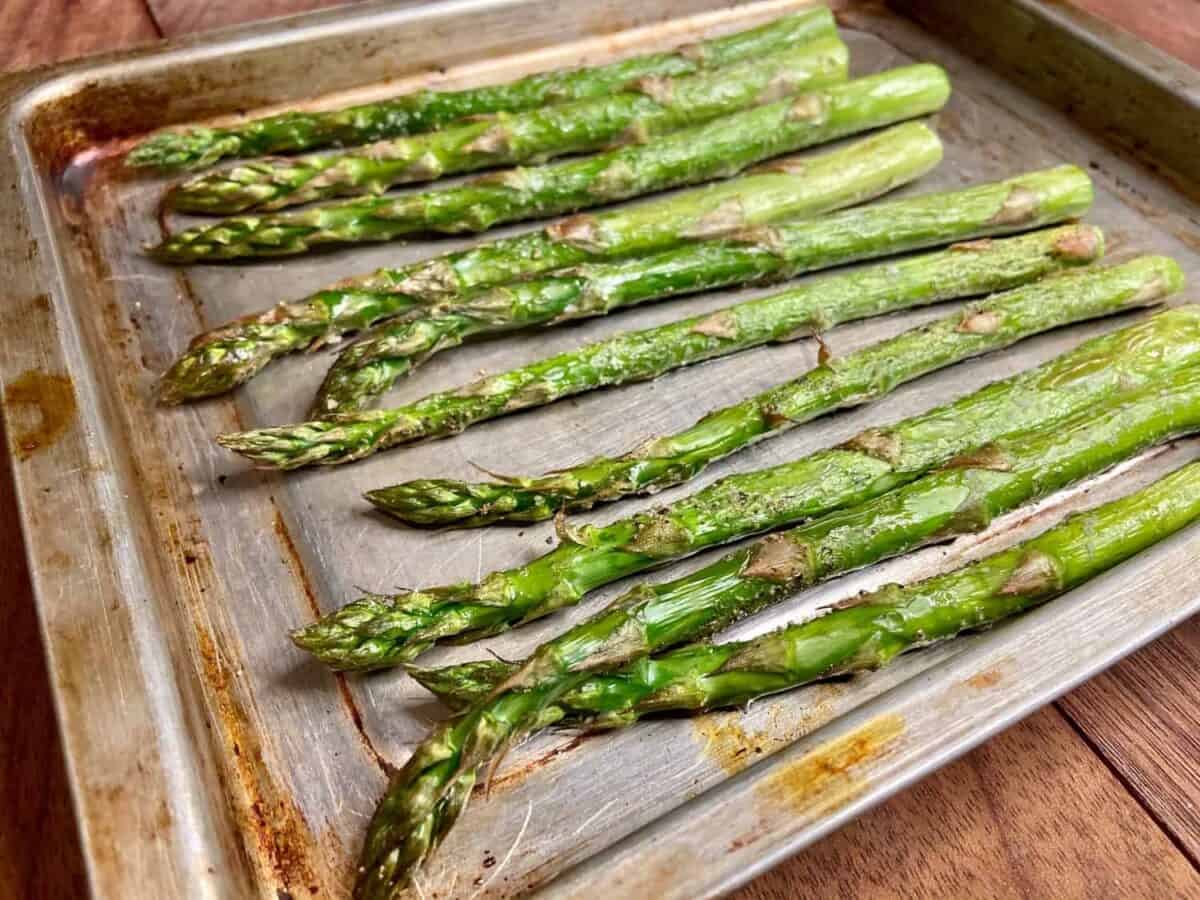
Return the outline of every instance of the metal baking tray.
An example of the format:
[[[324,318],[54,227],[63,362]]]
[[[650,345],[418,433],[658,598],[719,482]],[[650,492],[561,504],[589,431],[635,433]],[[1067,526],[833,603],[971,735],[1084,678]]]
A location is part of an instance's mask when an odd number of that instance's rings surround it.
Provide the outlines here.
[[[460,0],[422,5],[365,5],[17,76],[2,83],[0,370],[22,517],[91,884],[97,897],[324,897],[344,895],[364,826],[387,776],[441,710],[400,674],[344,679],[324,672],[288,643],[284,632],[366,588],[438,583],[484,572],[543,551],[551,526],[430,534],[393,528],[363,511],[362,489],[417,475],[471,476],[470,464],[531,473],[598,451],[619,450],[811,366],[816,351],[806,342],[757,350],[637,386],[578,398],[354,466],[285,476],[250,471],[211,442],[216,432],[299,417],[327,357],[289,359],[233,398],[167,411],[152,403],[153,380],[195,331],[349,274],[458,245],[452,241],[391,245],[260,264],[168,270],[145,259],[138,247],[159,235],[155,204],[162,182],[122,174],[116,153],[127,138],[159,126],[299,102],[326,106],[423,85],[460,85],[626,54],[751,25],[801,4],[786,0],[730,5],[726,0]],[[423,874],[423,897],[596,896],[703,898],[733,888],[1058,695],[1200,608],[1200,531],[1189,530],[1060,601],[986,634],[911,656],[873,676],[788,693],[738,713],[656,720],[610,736],[544,735],[515,751]],[[1034,0],[909,0],[893,6],[837,4],[858,73],[928,59],[951,71],[955,96],[938,120],[947,160],[908,192],[947,188],[1070,160],[1090,168],[1098,189],[1091,220],[1106,227],[1116,252],[1168,252],[1199,281],[1200,83],[1195,72],[1084,15]],[[1038,363],[1091,335],[1131,321],[1129,316],[1058,332],[916,382],[874,407],[826,418],[714,467],[703,480],[792,458]],[[926,574],[1044,527],[1070,508],[1105,500],[1197,455],[1197,443],[1180,442],[970,538],[841,579],[738,627],[738,634],[760,631],[867,585]],[[728,303],[728,294],[712,294],[445,354],[397,392],[407,398],[596,337]],[[628,586],[619,585],[573,611],[489,642],[489,650],[513,658]],[[841,352],[943,313],[928,309],[838,329],[828,339]],[[436,662],[478,655],[479,647],[438,652]]]

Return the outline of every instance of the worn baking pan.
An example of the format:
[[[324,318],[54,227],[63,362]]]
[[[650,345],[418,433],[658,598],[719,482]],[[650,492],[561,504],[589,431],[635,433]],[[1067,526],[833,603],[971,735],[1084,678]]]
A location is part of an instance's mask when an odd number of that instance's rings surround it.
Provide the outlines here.
[[[4,402],[26,537],[92,886],[98,896],[340,896],[386,771],[442,712],[401,675],[341,679],[319,670],[283,634],[364,587],[435,583],[479,573],[537,552],[551,527],[429,534],[394,529],[362,511],[362,489],[417,474],[471,475],[470,463],[535,472],[589,452],[618,450],[811,365],[816,352],[805,343],[760,350],[609,394],[586,397],[344,469],[291,475],[252,473],[211,443],[215,432],[298,417],[322,372],[323,358],[291,359],[231,399],[164,411],[152,403],[153,379],[196,330],[383,262],[429,254],[433,245],[384,246],[271,263],[172,270],[147,261],[138,248],[160,232],[154,204],[162,183],[123,175],[116,154],[124,139],[162,125],[300,101],[333,104],[423,84],[465,84],[661,46],[762,21],[799,4],[784,0],[729,6],[726,0],[469,1],[362,7],[220,34],[197,42],[21,75],[4,82],[0,333]],[[1200,533],[1192,529],[1062,600],[988,634],[912,656],[876,676],[789,693],[741,713],[659,721],[597,739],[552,733],[514,751],[427,870],[424,897],[595,896],[705,897],[737,885],[1042,704],[1200,608]],[[843,4],[839,9],[858,72],[925,58],[950,69],[956,94],[939,120],[947,161],[915,189],[929,191],[1070,160],[1089,166],[1099,188],[1093,215],[1119,251],[1168,252],[1197,280],[1200,95],[1196,73],[1076,12],[1030,0],[913,0],[895,6]],[[796,456],[1037,363],[1122,319],[1068,329],[917,382],[879,406],[822,420],[713,468],[707,479]],[[1013,541],[1077,506],[1125,492],[1198,452],[1187,442],[1154,452],[1091,485],[995,524],[989,533],[847,577],[739,628],[759,632],[816,604],[886,579],[911,577]],[[579,341],[729,302],[717,294],[477,347],[436,359],[400,392],[409,397]],[[839,329],[828,339],[845,351],[940,313],[927,310]],[[515,657],[571,619],[567,614],[492,641],[490,650]],[[470,657],[476,650],[441,651],[441,660]]]

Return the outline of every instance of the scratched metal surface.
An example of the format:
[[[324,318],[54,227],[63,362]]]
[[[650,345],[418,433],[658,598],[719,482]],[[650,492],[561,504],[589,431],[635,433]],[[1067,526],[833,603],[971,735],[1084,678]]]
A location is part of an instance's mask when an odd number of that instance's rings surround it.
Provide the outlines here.
[[[74,83],[49,89],[13,108],[9,135],[25,168],[21,188],[55,320],[35,337],[70,374],[81,402],[82,437],[74,452],[17,472],[94,881],[132,897],[173,893],[326,896],[344,893],[354,852],[386,776],[443,711],[400,674],[338,679],[321,670],[287,642],[284,632],[366,589],[427,585],[468,578],[536,556],[552,541],[551,525],[433,534],[392,528],[357,500],[366,488],[417,476],[474,477],[473,464],[500,471],[537,472],[600,452],[619,451],[809,368],[817,355],[809,341],[767,348],[473,428],[457,438],[387,453],[351,467],[283,475],[252,472],[211,443],[214,432],[297,419],[303,414],[330,356],[287,359],[231,399],[168,411],[149,400],[154,378],[195,331],[354,273],[466,244],[455,239],[349,250],[281,262],[174,270],[154,265],[137,251],[160,234],[154,207],[162,182],[120,178],[104,155],[85,152],[63,175],[49,175],[38,117],[79,115],[53,103],[84,85],[93,70],[78,66]],[[654,721],[612,736],[545,735],[514,751],[423,874],[425,897],[591,896],[602,877],[615,896],[700,896],[731,888],[1167,628],[1200,605],[1199,535],[1194,529],[1046,609],[990,633],[906,658],[882,673],[784,695],[740,713]],[[629,0],[607,0],[581,18],[571,3],[466,3],[358,11],[251,30],[169,55],[145,54],[97,80],[142,84],[180,69],[174,87],[203,85],[212,111],[295,98],[297,90],[329,92],[399,72],[411,82],[463,83],[656,46],[756,22],[798,4],[777,0],[725,10],[711,0],[673,0],[648,11]],[[841,12],[856,74],[927,59],[949,68],[955,95],[936,123],[947,149],[944,164],[902,194],[946,189],[1070,161],[1089,167],[1098,191],[1090,220],[1105,227],[1114,253],[1168,252],[1200,280],[1196,207],[1168,182],[1100,143],[1082,127],[892,12],[849,5]],[[1127,316],[1057,332],[911,384],[875,406],[821,420],[719,464],[690,486],[579,517],[601,522],[687,493],[719,477],[788,460],[949,399],[1048,359],[1090,336],[1133,321]],[[928,550],[825,585],[739,626],[730,636],[758,633],[863,587],[922,576],[1045,527],[1066,510],[1116,496],[1199,454],[1185,441],[995,525],[983,536]],[[613,333],[714,308],[757,292],[720,292],[442,354],[393,393],[398,402]],[[38,555],[62,522],[35,514],[31,497],[71,473],[105,489],[61,503],[102,519],[82,535],[120,576],[87,597],[87,565],[68,587]],[[120,759],[129,740],[151,748],[164,816],[133,826],[119,805],[102,803],[104,761]],[[486,650],[515,658],[629,586],[600,591],[579,608],[487,642]],[[947,312],[938,307],[840,328],[826,337],[835,352],[847,352]],[[356,41],[412,51],[390,69],[374,56],[304,82],[305,62]],[[32,326],[12,316],[2,365],[6,382],[20,370]],[[136,879],[102,857],[105,844],[156,848]],[[406,74],[435,59],[437,42],[465,66],[440,75]],[[67,683],[87,651],[98,684]],[[473,658],[478,646],[430,653],[430,663]],[[151,776],[124,775],[126,790],[149,797]],[[129,629],[93,619],[102,598]],[[257,72],[266,86],[256,104],[240,93]],[[711,554],[649,576],[667,579],[712,558]],[[473,50],[461,24],[496,44]],[[108,710],[112,691],[127,691],[130,702]],[[87,751],[93,736],[103,737],[104,755]],[[124,666],[129,679],[98,683]]]

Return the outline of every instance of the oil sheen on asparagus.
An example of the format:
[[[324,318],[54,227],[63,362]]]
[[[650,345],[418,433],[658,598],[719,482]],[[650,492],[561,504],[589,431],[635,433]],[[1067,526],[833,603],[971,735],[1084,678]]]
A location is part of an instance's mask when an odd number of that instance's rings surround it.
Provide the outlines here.
[[[893,585],[854,598],[819,617],[743,643],[694,645],[645,662],[646,685],[628,681],[631,695],[644,686],[644,694],[626,705],[625,720],[650,711],[687,709],[698,710],[738,704],[822,678],[879,668],[901,653],[995,623],[1071,589],[1200,518],[1200,464],[1188,465],[1135,494],[1074,516],[1037,537],[946,574],[905,587]],[[495,693],[432,733],[393,779],[370,824],[359,866],[356,896],[362,900],[394,898],[461,815],[474,785],[476,769],[517,739],[554,721],[559,696],[587,682],[574,674],[531,688],[503,682]],[[968,464],[972,471],[995,472],[994,466]]]
[[[350,200],[270,215],[236,217],[172,234],[150,252],[161,260],[179,263],[297,254],[321,245],[390,240],[419,233],[474,233],[506,223],[561,214],[654,192],[731,176],[766,159],[939,110],[951,92],[945,72],[937,66],[919,63],[777,101],[664,135],[650,141],[555,164],[502,170],[477,177],[457,186],[402,195]]]
[[[1200,369],[1191,367],[1135,391],[1123,392],[1047,427],[1007,435],[957,457],[942,468],[868,502],[826,515],[802,526],[774,534],[679,579],[655,585],[639,585],[594,616],[539,646],[529,659],[520,663],[489,660],[436,669],[409,668],[418,679],[456,710],[484,700],[502,685],[526,688],[585,671],[594,676],[559,701],[564,714],[592,719],[598,724],[624,724],[628,715],[637,711],[638,693],[667,673],[655,674],[648,656],[678,644],[703,638],[817,583],[930,543],[984,530],[997,517],[1099,473],[1155,445],[1200,431]]]
[[[380,139],[434,130],[466,117],[535,108],[550,104],[606,95],[639,78],[680,76],[729,65],[837,34],[830,10],[820,7],[777,19],[765,25],[661,53],[636,56],[606,65],[534,74],[514,81],[457,91],[424,90],[386,100],[322,112],[291,111],[223,127],[193,127],[159,133],[137,145],[126,158],[130,165],[175,169],[201,168],[226,157],[246,157],[366,143]]]
[[[295,641],[335,668],[368,669],[408,661],[441,639],[480,639],[578,602],[587,593],[613,581],[720,544],[805,521],[872,499],[915,479],[959,454],[1013,431],[1041,427],[1092,406],[1118,389],[1133,389],[1200,361],[1200,309],[1185,307],[1093,340],[1043,365],[886,428],[871,428],[843,445],[767,469],[730,476],[672,504],[600,526],[566,530],[559,546],[525,565],[492,573],[478,583],[467,582],[391,595],[366,595],[294,634]],[[1105,294],[1093,294],[1089,313],[1078,306],[1062,322],[1146,302],[1179,286],[1177,268],[1164,260],[1155,274]],[[1081,295],[1064,291],[1063,303]],[[955,336],[979,333],[954,331]]]
[[[604,149],[622,144],[643,143],[657,136],[762,103],[845,81],[849,53],[838,38],[829,37],[712,71],[681,78],[650,77],[639,79],[606,96],[519,112],[480,117],[434,132],[377,143],[335,154],[255,161],[188,180],[171,189],[166,205],[179,210],[201,213],[231,214],[253,209],[268,210],[337,197],[381,193],[396,184],[435,180],[448,175]]]
[[[1076,167],[1065,166],[986,185],[858,208],[807,222],[762,227],[728,238],[694,243],[656,254],[609,263],[597,263],[454,297],[443,310],[432,306],[423,318],[386,324],[344,350],[330,370],[313,405],[313,416],[363,409],[402,376],[433,355],[476,336],[531,325],[550,325],[667,297],[725,286],[782,280],[807,271],[930,246],[1023,230],[1082,215],[1091,204],[1092,189],[1086,174]]]
[[[565,267],[659,251],[696,241],[728,237],[786,219],[807,217],[863,202],[918,178],[937,165],[943,152],[938,138],[922,123],[905,123],[820,155],[779,159],[741,177],[611,211],[573,216],[540,230],[480,244],[464,250],[346,280],[306,298],[246,316],[198,336],[162,379],[160,396],[163,402],[174,403],[223,393],[248,380],[278,357],[333,342],[343,335],[395,317],[410,318],[453,307],[456,295]]]
[[[404,407],[333,416],[300,424],[218,436],[219,443],[261,464],[284,469],[349,462],[404,443],[454,434],[476,423],[597,388],[652,378],[673,369],[776,341],[790,340],[846,322],[931,303],[1013,287],[1073,265],[1090,262],[1102,252],[1099,232],[1067,229],[998,240],[964,250],[961,246],[816,281],[781,293],[646,330],[625,333],[454,389],[434,394]]]

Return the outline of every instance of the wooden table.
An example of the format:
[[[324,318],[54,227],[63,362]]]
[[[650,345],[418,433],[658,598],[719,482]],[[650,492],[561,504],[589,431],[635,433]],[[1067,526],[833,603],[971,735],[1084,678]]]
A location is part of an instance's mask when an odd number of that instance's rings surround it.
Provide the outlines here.
[[[750,885],[738,899],[919,897],[946,898],[1200,897],[1200,622],[1197,618]],[[0,639],[0,898],[78,898],[82,867],[16,517],[8,458],[0,447],[0,601],[5,619]],[[340,0],[0,0],[0,71],[22,68],[254,19],[334,5]],[[1200,0],[1074,0],[1200,67]]]

